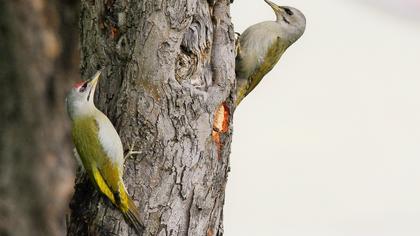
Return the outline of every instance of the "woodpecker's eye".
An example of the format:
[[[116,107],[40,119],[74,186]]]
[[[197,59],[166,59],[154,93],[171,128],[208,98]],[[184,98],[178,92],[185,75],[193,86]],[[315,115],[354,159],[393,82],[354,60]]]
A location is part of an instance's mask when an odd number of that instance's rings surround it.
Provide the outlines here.
[[[288,8],[284,8],[284,9],[287,15],[288,14],[290,16],[292,16],[294,14],[293,11],[292,11]]]
[[[87,87],[87,82],[84,82],[86,83],[82,83],[84,84],[80,87],[79,92],[83,93],[86,89]]]

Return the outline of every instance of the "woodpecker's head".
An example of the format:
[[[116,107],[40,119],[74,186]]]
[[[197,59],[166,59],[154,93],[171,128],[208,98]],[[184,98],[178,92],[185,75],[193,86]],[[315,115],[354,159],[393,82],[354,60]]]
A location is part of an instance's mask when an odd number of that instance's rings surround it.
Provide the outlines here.
[[[302,36],[305,30],[306,26],[306,19],[302,12],[295,8],[286,6],[279,6],[269,0],[265,0],[266,3],[271,6],[275,13],[277,18],[277,21],[281,26],[287,33],[288,39],[291,43],[293,43]]]
[[[101,71],[98,71],[91,79],[77,83],[73,87],[70,91],[66,98],[67,110],[71,119],[73,119],[78,116],[88,115],[95,110],[94,99],[94,95],[96,86],[100,77]]]

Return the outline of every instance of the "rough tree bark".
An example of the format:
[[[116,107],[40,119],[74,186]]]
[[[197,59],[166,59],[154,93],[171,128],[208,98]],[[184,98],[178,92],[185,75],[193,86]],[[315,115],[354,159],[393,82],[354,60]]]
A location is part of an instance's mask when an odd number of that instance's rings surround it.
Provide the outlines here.
[[[98,1],[92,0],[82,0],[80,25],[81,29],[81,69],[83,78],[89,78],[98,68],[105,67],[96,97],[97,105],[115,125],[127,151],[131,143],[143,153],[126,161],[124,179],[129,193],[136,201],[146,225],[145,235],[222,235],[223,208],[229,161],[232,126],[233,90],[235,86],[234,61],[234,32],[229,13],[229,0],[145,0],[141,1],[123,0],[119,1],[111,0]],[[134,231],[127,226],[119,212],[95,190],[83,174],[79,174],[76,184],[76,192],[70,206],[72,211],[67,235],[134,235]]]
[[[71,81],[79,77],[78,31],[77,23],[79,6],[76,1],[50,0],[0,0],[0,235],[40,235],[44,236],[65,234],[65,215],[73,188],[73,160],[70,154],[70,141],[64,106],[64,98]]]

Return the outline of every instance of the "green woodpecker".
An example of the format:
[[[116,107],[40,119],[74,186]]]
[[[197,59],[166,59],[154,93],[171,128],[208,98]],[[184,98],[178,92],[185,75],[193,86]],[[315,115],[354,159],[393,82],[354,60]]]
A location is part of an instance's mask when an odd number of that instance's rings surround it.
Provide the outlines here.
[[[305,31],[306,23],[305,16],[298,10],[291,7],[279,6],[267,0],[264,1],[271,6],[277,17],[276,21],[268,21],[259,23],[251,26],[244,31],[239,37],[237,41],[236,71],[237,83],[236,104],[238,105],[242,100],[246,96],[253,90],[267,73],[273,68],[287,48],[300,38]]]
[[[124,216],[134,227],[139,235],[143,230],[143,224],[141,223],[139,211],[128,194],[122,179],[123,174],[124,156],[123,148],[121,140],[116,130],[108,118],[94,106],[94,95],[96,86],[100,76],[100,70],[89,80],[75,84],[67,96],[66,100],[68,113],[70,117],[72,126],[72,136],[80,161],[91,180],[98,189],[103,194],[121,211]]]

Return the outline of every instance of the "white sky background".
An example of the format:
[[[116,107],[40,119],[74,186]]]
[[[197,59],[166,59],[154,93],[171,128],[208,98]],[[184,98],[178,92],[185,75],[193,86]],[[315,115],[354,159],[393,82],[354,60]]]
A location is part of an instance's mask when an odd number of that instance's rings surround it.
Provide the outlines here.
[[[235,114],[233,144],[225,210],[225,235],[231,236],[420,236],[420,18],[412,14],[414,5],[420,6],[419,1],[394,0],[399,3],[412,2],[406,16],[399,6],[397,11],[392,4],[374,5],[391,1],[370,0],[368,5],[365,1],[325,0],[273,0],[279,4],[290,5],[300,8],[307,18],[307,29],[303,37],[289,49],[275,68],[240,106]],[[241,32],[248,26],[261,21],[275,19],[272,10],[261,0],[235,0],[231,10],[236,32]],[[415,9],[420,17],[420,7]]]

